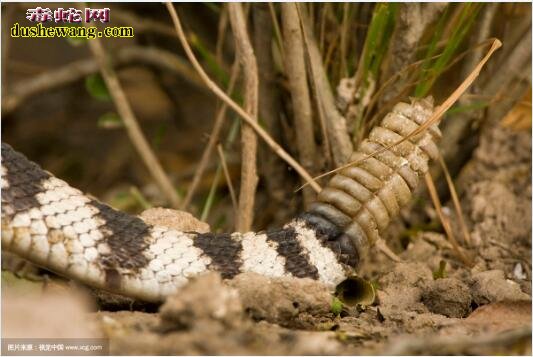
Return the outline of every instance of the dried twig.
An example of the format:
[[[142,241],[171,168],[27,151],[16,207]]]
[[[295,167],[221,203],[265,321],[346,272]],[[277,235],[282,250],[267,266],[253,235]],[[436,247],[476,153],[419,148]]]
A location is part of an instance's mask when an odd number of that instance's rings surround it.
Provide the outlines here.
[[[164,171],[144,136],[126,96],[121,86],[117,76],[106,57],[105,51],[99,39],[95,38],[89,42],[89,47],[99,66],[103,78],[120,115],[131,140],[155,181],[172,206],[176,209],[179,205],[179,198],[170,180]]]
[[[21,81],[13,85],[10,91],[2,99],[2,113],[7,114],[11,113],[27,99],[37,94],[49,91],[53,89],[74,83],[87,76],[99,71],[99,67],[95,59],[85,59],[65,65],[56,70],[51,70],[39,75],[34,76],[30,79]],[[178,56],[171,52],[155,48],[138,46],[128,46],[117,51],[113,56],[111,65],[115,66],[139,62],[150,64],[173,72],[186,80],[191,84],[199,88],[206,88],[195,73],[191,71],[190,65]]]
[[[464,218],[464,216],[460,202],[452,179],[447,168],[446,164],[441,155],[439,155],[439,162],[443,170],[450,192],[455,209],[457,215],[459,219],[459,224],[461,228],[463,234],[463,238],[467,245],[471,247],[471,239],[470,234],[466,225]]]
[[[212,130],[207,144],[203,152],[186,195],[181,205],[181,209],[186,209],[189,205],[197,190],[203,175],[209,162],[212,153],[220,135],[226,115],[228,106],[223,102],[216,115]],[[236,59],[232,67],[227,91],[229,95],[232,95],[236,81],[238,77],[240,68]]]
[[[465,256],[454,235],[448,217],[445,216],[443,212],[441,203],[439,198],[432,178],[429,172],[425,176],[425,181],[433,203],[443,227],[449,240],[452,245],[454,250],[457,255],[467,266],[472,267],[473,265],[470,259]]]
[[[205,83],[216,95],[230,106],[246,123],[250,125],[272,150],[298,172],[315,191],[319,192],[322,188],[312,178],[302,166],[297,162],[278,144],[274,141],[264,129],[255,122],[253,118],[236,103],[213,82],[205,72],[192,51],[184,33],[177,13],[170,1],[165,3],[175,26],[178,37],[189,59],[200,76]]]
[[[245,90],[244,101],[244,109],[257,123],[258,97],[258,75],[256,58],[247,32],[246,23],[242,7],[240,3],[228,3],[228,9],[230,22],[235,40],[236,54],[243,67],[243,73]],[[256,163],[257,159],[257,137],[253,130],[249,125],[246,124],[241,126],[241,145],[242,149],[241,160],[241,179],[239,199],[239,205],[236,223],[236,229],[242,232],[250,230],[253,220],[253,214],[255,199],[255,194],[258,180]]]
[[[308,85],[307,80],[303,38],[298,20],[298,15],[295,3],[281,3],[282,12],[283,34],[285,53],[285,71],[289,81],[289,85],[293,107],[295,133],[300,162],[311,173],[316,170],[316,154],[317,150],[314,136],[312,111]],[[311,190],[303,190],[304,206],[308,206],[315,198]]]
[[[217,146],[217,150],[220,160],[225,178],[227,183],[231,198],[235,216],[238,216],[238,205],[234,188],[232,182],[231,178],[223,150],[222,146],[219,143]]]

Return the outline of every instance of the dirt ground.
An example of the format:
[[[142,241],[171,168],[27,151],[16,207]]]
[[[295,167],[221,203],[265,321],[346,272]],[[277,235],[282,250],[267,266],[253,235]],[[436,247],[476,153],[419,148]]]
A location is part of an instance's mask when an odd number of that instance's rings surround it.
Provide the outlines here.
[[[509,130],[496,124],[484,131],[472,159],[460,176],[458,186],[463,188],[462,203],[472,241],[463,254],[474,262],[471,269],[458,259],[444,234],[427,231],[416,232],[401,245],[393,227],[388,241],[402,261],[397,264],[374,249],[360,268],[360,274],[377,289],[373,305],[344,306],[338,315],[332,312],[332,296],[321,285],[309,280],[271,280],[255,275],[244,275],[233,281],[223,282],[216,273],[199,277],[160,307],[144,305],[100,294],[54,279],[43,282],[22,284],[13,276],[4,273],[3,337],[28,336],[29,328],[35,336],[52,337],[84,336],[109,338],[111,354],[200,355],[227,354],[280,355],[345,355],[514,354],[531,354],[531,136],[529,132]],[[20,321],[20,313],[39,323],[29,325]],[[453,209],[446,210],[454,220]],[[460,228],[453,226],[459,238]]]

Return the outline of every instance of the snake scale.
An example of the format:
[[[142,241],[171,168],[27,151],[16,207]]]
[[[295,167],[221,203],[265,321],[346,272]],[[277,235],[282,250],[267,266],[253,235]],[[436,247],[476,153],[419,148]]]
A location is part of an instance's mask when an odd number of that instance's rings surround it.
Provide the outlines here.
[[[91,286],[145,301],[156,302],[175,292],[193,276],[212,270],[218,271],[226,280],[245,272],[253,272],[270,277],[314,278],[333,288],[353,274],[360,260],[398,212],[410,199],[413,191],[428,168],[428,161],[439,154],[435,141],[441,136],[438,127],[434,125],[424,132],[357,164],[339,171],[319,194],[317,201],[305,212],[278,229],[254,233],[208,233],[184,232],[148,224],[138,217],[114,209],[86,195],[44,170],[3,142],[1,148],[2,248],[58,274]],[[358,160],[405,137],[427,120],[433,112],[433,101],[429,98],[398,104],[393,109],[359,146],[349,161]]]

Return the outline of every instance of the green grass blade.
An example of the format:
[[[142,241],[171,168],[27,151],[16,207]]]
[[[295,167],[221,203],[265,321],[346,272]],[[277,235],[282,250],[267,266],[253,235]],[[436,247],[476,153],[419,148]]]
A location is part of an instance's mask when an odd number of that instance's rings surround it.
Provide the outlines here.
[[[468,33],[474,22],[482,6],[481,4],[469,4],[466,4],[461,13],[456,26],[449,39],[446,39],[446,45],[443,50],[441,55],[429,65],[425,68],[423,74],[422,72],[423,79],[415,89],[415,96],[420,97],[425,97],[436,81],[443,72],[452,59],[455,53]],[[435,36],[428,52],[434,52],[437,37]],[[432,57],[433,53],[431,55],[427,55],[426,58]],[[445,40],[441,38],[440,40]]]

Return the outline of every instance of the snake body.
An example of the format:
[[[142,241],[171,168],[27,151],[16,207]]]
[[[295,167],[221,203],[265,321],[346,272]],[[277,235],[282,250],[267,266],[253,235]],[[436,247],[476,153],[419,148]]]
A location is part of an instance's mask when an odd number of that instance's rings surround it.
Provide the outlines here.
[[[149,224],[138,217],[114,209],[86,195],[45,171],[6,144],[2,143],[1,189],[2,203],[2,248],[58,274],[95,287],[146,301],[159,301],[174,293],[193,276],[212,270],[219,271],[223,278],[230,279],[241,273],[253,272],[270,277],[291,277],[316,279],[333,288],[352,274],[361,258],[402,206],[408,202],[420,176],[427,171],[428,160],[438,154],[435,139],[441,134],[434,125],[427,131],[356,165],[345,169],[336,174],[318,196],[318,200],[309,211],[298,216],[279,229],[262,232],[235,233],[229,234],[186,232]],[[432,113],[432,100],[414,100],[412,104],[399,103],[370,134],[353,154],[350,160],[357,160],[406,136],[424,122]]]

